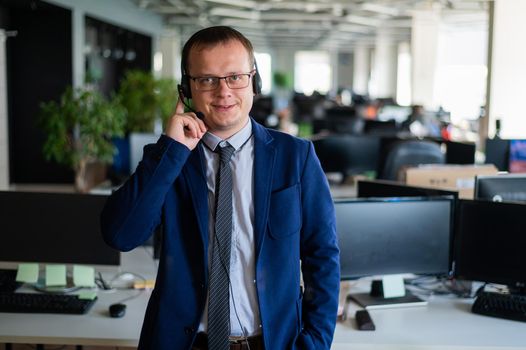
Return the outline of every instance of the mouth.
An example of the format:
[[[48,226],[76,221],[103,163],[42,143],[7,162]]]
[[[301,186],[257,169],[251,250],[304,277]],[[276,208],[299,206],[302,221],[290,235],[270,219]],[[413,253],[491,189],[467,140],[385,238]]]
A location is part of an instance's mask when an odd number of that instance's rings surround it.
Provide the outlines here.
[[[227,112],[232,110],[236,105],[234,104],[213,104],[212,106],[216,111],[221,112]]]

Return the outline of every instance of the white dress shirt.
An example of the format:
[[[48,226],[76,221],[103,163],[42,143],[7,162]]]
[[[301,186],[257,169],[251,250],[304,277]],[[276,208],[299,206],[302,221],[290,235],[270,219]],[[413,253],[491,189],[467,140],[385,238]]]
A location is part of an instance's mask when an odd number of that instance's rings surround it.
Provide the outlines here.
[[[255,254],[253,184],[254,141],[252,135],[252,126],[250,118],[245,127],[227,140],[223,140],[208,131],[203,137],[201,146],[205,155],[209,211],[208,269],[210,271],[215,221],[215,185],[217,173],[219,166],[219,155],[214,151],[220,142],[228,142],[235,150],[230,162],[232,171],[233,189],[232,197],[233,205],[231,256],[230,263],[230,320],[231,336],[249,336],[260,334],[260,317],[255,280]],[[208,297],[201,321],[199,331],[207,332]]]

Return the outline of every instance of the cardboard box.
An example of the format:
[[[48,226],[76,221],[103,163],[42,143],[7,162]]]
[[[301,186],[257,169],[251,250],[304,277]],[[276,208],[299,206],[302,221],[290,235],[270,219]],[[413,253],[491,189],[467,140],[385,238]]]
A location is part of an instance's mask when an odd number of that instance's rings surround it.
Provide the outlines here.
[[[459,191],[459,198],[472,199],[474,196],[475,175],[494,175],[498,173],[498,169],[493,164],[475,165],[454,165],[447,164],[443,165],[424,165],[417,167],[405,168],[405,182],[409,185],[432,187],[449,190]]]

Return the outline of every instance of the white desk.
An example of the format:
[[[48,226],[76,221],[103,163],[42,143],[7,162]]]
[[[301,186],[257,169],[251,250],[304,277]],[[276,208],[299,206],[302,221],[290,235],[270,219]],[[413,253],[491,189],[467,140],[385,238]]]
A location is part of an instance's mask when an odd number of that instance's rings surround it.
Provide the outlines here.
[[[332,349],[337,350],[349,349],[356,350],[384,350],[388,349],[397,350],[473,350],[477,349],[496,350],[511,350],[526,349],[526,323],[493,318],[474,314],[470,311],[472,301],[462,299],[441,297],[435,297],[430,299],[427,306],[392,309],[370,310],[369,312],[376,326],[376,331],[358,331],[354,319],[354,312],[358,307],[352,304],[349,309],[349,317],[346,321],[337,323]]]
[[[98,345],[132,347],[137,346],[146,306],[150,295],[150,291],[145,291],[136,298],[125,302],[127,306],[126,313],[123,318],[110,318],[108,312],[109,305],[120,301],[129,296],[139,294],[137,290],[121,290],[114,292],[99,291],[97,300],[87,315],[0,313],[0,343],[64,344],[69,345]],[[153,278],[155,274],[155,265],[148,252],[143,248],[139,248],[134,251],[122,254],[121,271],[129,271],[139,274],[145,278]],[[116,268],[105,267],[103,274],[105,278],[109,278],[117,272]]]
[[[354,312],[358,307],[352,302],[349,307],[348,319],[337,324],[332,350],[388,350],[473,350],[477,349],[490,350],[511,350],[526,349],[526,323],[493,318],[472,314],[470,310],[471,301],[453,298],[436,297],[429,300],[428,306],[393,309],[374,310],[370,313],[376,325],[376,331],[357,331],[353,318]],[[133,347],[137,346],[145,309],[150,293],[146,292],[134,299],[126,302],[128,306],[126,314],[121,320],[108,317],[108,305],[138,292],[129,290],[110,294],[99,292],[99,299],[87,315],[60,315],[0,313],[0,343],[31,343],[48,344],[126,346]],[[122,255],[122,268],[150,278],[155,274],[154,264],[146,251],[141,248]]]

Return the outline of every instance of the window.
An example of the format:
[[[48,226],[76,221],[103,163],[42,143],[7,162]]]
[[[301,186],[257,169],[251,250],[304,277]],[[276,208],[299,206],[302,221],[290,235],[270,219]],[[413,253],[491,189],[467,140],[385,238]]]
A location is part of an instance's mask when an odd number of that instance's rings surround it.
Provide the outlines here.
[[[481,106],[485,105],[486,93],[487,67],[486,59],[487,55],[487,27],[476,23],[469,25],[456,24],[444,25],[439,38],[439,55],[437,65],[435,88],[435,105],[440,106],[451,112],[451,119],[453,123],[458,123],[464,120],[474,120],[479,117]]]
[[[271,75],[271,58],[270,54],[266,53],[261,53],[255,52],[255,57],[257,64],[258,70],[262,80],[262,94],[270,94],[272,80]]]
[[[325,51],[298,51],[295,55],[295,70],[294,87],[296,91],[305,93],[306,95],[310,95],[313,91],[317,91],[323,94],[327,93],[331,89],[332,72],[329,53]]]

